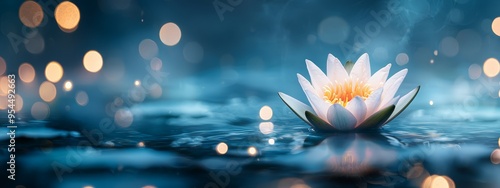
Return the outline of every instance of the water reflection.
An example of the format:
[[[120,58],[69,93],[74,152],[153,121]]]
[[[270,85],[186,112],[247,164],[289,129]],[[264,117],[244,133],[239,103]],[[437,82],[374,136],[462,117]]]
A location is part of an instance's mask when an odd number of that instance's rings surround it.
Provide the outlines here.
[[[380,132],[372,132],[370,133],[339,133],[331,135],[310,135],[306,138],[302,147],[302,151],[294,155],[283,157],[286,160],[278,160],[284,165],[310,175],[314,175],[313,181],[315,186],[324,186],[331,185],[332,180],[338,183],[348,181],[348,184],[368,185],[391,186],[419,187],[426,178],[430,175],[423,164],[426,154],[415,148],[411,149],[397,138]]]
[[[398,158],[398,151],[403,145],[394,143],[396,139],[377,133],[341,133],[327,136],[319,135],[312,135],[306,138],[303,145],[304,151],[286,161],[290,165],[294,165],[310,173],[320,172],[324,172],[342,176],[360,176],[379,172],[384,169],[389,165],[396,162]]]

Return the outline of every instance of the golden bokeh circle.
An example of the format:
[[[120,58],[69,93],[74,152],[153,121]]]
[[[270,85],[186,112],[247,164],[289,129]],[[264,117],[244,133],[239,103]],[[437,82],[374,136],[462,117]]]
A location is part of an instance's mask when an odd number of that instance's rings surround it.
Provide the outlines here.
[[[15,111],[19,112],[20,111],[23,109],[24,101],[22,97],[18,94],[16,94],[15,97],[16,101],[15,99],[15,105],[14,107]]]
[[[262,107],[261,108],[259,112],[259,115],[262,120],[270,120],[272,118],[273,114],[272,108],[266,105]]]
[[[80,12],[78,8],[74,3],[67,1],[62,1],[56,8],[54,12],[54,15],[57,23],[62,30],[66,32],[72,32],[77,27],[80,20]]]
[[[65,82],[63,88],[65,91],[71,91],[73,87],[73,83],[72,82],[68,80],[68,81]]]
[[[4,59],[0,56],[0,75],[3,75],[5,73],[6,69],[6,63]]]
[[[46,66],[45,73],[46,79],[54,83],[57,83],[62,77],[64,73],[62,66],[57,62],[56,61],[52,61]]]
[[[87,71],[95,73],[101,70],[101,69],[103,65],[103,59],[100,53],[94,50],[90,50],[84,55],[83,62],[84,66]]]
[[[174,22],[170,22],[165,24],[160,28],[159,35],[161,42],[168,46],[172,46],[176,45],[180,41],[182,34],[180,29],[177,24],[173,23]]]
[[[483,65],[483,70],[486,76],[490,77],[490,78],[494,77],[499,74],[500,70],[500,64],[498,60],[494,58],[490,58],[486,60]]]
[[[217,154],[218,153],[222,155],[226,154],[228,150],[228,145],[226,143],[223,142],[219,143],[216,147]]]
[[[52,102],[55,98],[57,94],[57,90],[54,84],[50,82],[46,81],[44,81],[40,86],[39,90],[39,94],[42,100],[46,102]]]
[[[491,27],[491,28],[495,35],[496,34],[498,36],[500,36],[500,17],[495,18],[492,22]]]
[[[33,1],[26,1],[20,6],[19,11],[19,18],[22,23],[26,26],[32,28],[38,27],[41,23],[44,17],[44,14],[42,8],[37,2]]]
[[[8,94],[9,88],[9,80],[7,76],[4,76],[0,77],[0,96],[6,96]]]
[[[21,80],[22,81],[26,83],[31,83],[34,79],[36,75],[36,74],[35,70],[31,64],[27,63],[22,63],[18,70],[19,77]]]

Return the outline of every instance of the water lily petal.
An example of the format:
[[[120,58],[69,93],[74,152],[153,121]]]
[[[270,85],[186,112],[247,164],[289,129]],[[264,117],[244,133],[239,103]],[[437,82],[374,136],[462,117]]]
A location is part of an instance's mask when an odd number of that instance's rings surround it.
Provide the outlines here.
[[[356,118],[357,122],[360,123],[364,120],[367,111],[367,107],[364,101],[361,97],[357,96],[350,101],[349,101],[345,108],[349,111],[350,111],[352,115]]]
[[[376,72],[371,76],[367,83],[367,85],[371,87],[374,90],[384,86],[384,84],[386,81],[390,71],[390,69],[392,65],[390,64],[387,65]]]
[[[336,128],[340,130],[353,130],[357,122],[355,116],[341,105],[339,104],[334,104],[329,107],[327,117],[329,122]]]
[[[408,93],[403,96],[397,103],[394,111],[389,118],[385,123],[387,123],[389,122],[399,115],[413,100],[418,93],[420,88],[420,86],[419,86]]]
[[[403,69],[395,74],[390,78],[387,81],[384,86],[384,90],[382,96],[382,100],[381,104],[382,106],[386,104],[392,99],[399,88],[406,75],[408,70],[407,69]]]
[[[368,117],[374,113],[380,105],[382,92],[383,92],[383,88],[379,88],[371,93],[371,95],[365,100],[366,108],[367,108],[366,117]]]
[[[367,82],[371,75],[371,70],[370,66],[369,57],[367,53],[364,53],[364,54],[360,56],[354,65],[350,73],[350,78],[353,79],[358,79],[364,83],[368,83]]]
[[[308,111],[313,111],[313,109],[309,106],[290,96],[284,93],[280,92],[278,92],[279,96],[286,105],[298,116],[307,123],[310,124],[311,124],[307,119],[305,115],[305,112]]]
[[[311,61],[306,59],[306,63],[307,67],[311,80],[312,85],[318,94],[322,93],[323,91],[323,87],[326,86],[331,85],[331,83],[327,76],[323,73],[321,69],[318,67],[312,62]]]
[[[308,90],[316,93],[317,96],[318,94],[309,81],[304,77],[300,74],[297,74],[297,77],[300,85],[304,92],[305,94],[307,89]]]
[[[312,107],[316,113],[319,117],[326,121],[327,119],[327,113],[330,105],[332,104],[328,103],[312,92],[313,91],[306,90],[306,95],[311,104]]]
[[[337,131],[337,129],[330,124],[319,117],[317,116],[313,113],[309,111],[306,111],[305,114],[306,117],[310,123],[311,127],[312,127],[316,130],[314,131],[323,132],[330,132]]]
[[[327,66],[327,75],[331,82],[333,83],[337,82],[341,83],[346,80],[349,76],[347,72],[342,64],[339,60],[339,59],[335,57],[331,54],[328,55]]]
[[[383,109],[391,105],[396,105],[396,104],[398,101],[400,97],[399,95],[395,97],[389,101],[385,104],[381,104],[378,109],[378,110]]]
[[[356,127],[357,130],[361,130],[365,129],[376,128],[383,126],[388,118],[390,117],[393,112],[395,108],[394,104],[389,106],[375,113],[369,117],[363,122]]]

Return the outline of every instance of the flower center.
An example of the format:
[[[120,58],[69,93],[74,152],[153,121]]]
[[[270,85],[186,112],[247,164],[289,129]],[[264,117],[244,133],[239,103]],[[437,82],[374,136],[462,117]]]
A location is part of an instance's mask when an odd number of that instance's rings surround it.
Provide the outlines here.
[[[332,85],[328,85],[323,88],[324,92],[323,99],[327,102],[333,104],[337,103],[345,107],[354,97],[359,96],[365,101],[372,92],[372,90],[369,86],[362,82],[357,80],[356,81],[348,80],[342,83],[335,83]]]

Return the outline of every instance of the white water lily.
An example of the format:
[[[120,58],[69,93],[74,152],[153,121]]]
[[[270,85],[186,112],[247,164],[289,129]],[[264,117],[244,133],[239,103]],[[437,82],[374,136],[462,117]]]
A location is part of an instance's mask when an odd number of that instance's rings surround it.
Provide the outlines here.
[[[403,69],[387,79],[391,65],[390,63],[371,75],[370,64],[368,54],[364,53],[353,65],[348,62],[345,68],[338,59],[331,54],[328,55],[326,76],[313,62],[306,60],[306,64],[312,82],[310,82],[300,74],[297,74],[299,82],[306,95],[311,107],[286,94],[279,92],[279,96],[292,111],[317,131],[321,132],[344,131],[354,131],[378,128],[384,125],[393,119],[403,111],[415,97],[419,90],[419,86],[401,97],[395,95],[399,88],[407,73],[407,69]]]

